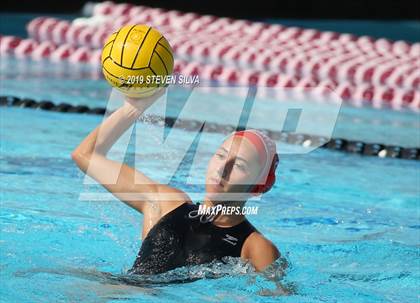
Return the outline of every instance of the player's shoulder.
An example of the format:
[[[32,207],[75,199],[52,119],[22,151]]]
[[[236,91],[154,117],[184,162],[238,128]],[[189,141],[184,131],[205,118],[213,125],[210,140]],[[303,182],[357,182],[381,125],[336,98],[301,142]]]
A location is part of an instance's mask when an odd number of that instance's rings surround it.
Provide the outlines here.
[[[277,248],[273,243],[273,242],[268,239],[262,234],[259,232],[253,232],[253,233],[249,235],[244,244],[244,253],[249,257],[256,256],[262,254],[279,255],[279,252]]]
[[[254,232],[249,236],[250,238],[250,245],[256,249],[258,248],[269,249],[276,249],[276,247],[273,243],[273,242],[268,239],[262,234],[258,232]]]

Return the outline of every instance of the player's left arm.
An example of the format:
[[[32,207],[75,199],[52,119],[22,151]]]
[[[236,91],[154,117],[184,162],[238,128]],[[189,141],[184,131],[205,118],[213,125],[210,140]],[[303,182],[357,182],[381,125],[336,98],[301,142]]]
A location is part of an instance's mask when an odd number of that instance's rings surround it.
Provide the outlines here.
[[[257,271],[262,271],[280,257],[280,253],[276,246],[269,240],[259,233],[258,232],[254,232],[247,238],[244,244],[244,250],[241,254],[243,258],[249,260],[254,267]]]

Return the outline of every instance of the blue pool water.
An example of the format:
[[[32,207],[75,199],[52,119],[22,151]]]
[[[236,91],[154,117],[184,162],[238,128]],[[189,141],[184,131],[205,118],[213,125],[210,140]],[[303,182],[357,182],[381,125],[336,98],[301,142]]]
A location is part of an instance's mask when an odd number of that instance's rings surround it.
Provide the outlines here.
[[[276,283],[253,272],[251,268],[234,261],[224,266],[199,267],[186,274],[190,278],[220,276],[217,280],[208,278],[184,284],[170,283],[168,277],[156,277],[156,281],[138,281],[138,287],[116,282],[132,264],[140,245],[141,216],[119,202],[81,201],[78,195],[93,189],[84,183],[84,177],[70,159],[71,150],[102,120],[99,116],[57,113],[19,108],[0,108],[1,127],[0,182],[1,203],[0,298],[1,302],[120,302],[128,300],[132,302],[273,302],[419,302],[419,227],[420,166],[417,161],[364,157],[325,150],[317,150],[305,155],[287,154],[282,156],[275,187],[259,201],[249,203],[260,207],[258,215],[249,217],[250,221],[277,246],[291,264],[280,284],[296,290],[294,294],[286,297],[278,295]],[[51,65],[8,58],[1,61],[1,94],[104,107],[110,91],[104,80],[98,80],[97,73],[88,67]],[[404,113],[387,110],[359,109],[342,106],[333,136],[404,146],[419,146],[419,115],[412,113]],[[170,161],[151,146],[144,151],[144,171],[155,180],[163,179]],[[218,105],[206,119],[219,122],[217,114],[229,110],[229,96],[206,94],[203,100]],[[223,138],[223,134],[214,134],[202,137],[211,154]],[[173,134],[180,139],[173,145],[174,153],[183,153],[183,139],[190,134],[180,129],[172,129]],[[190,190],[181,177],[189,172],[181,171],[171,182],[185,190]],[[204,177],[205,166],[203,162],[195,175]],[[268,102],[266,106],[273,109],[277,105]],[[94,187],[95,192],[106,192],[99,187]],[[130,148],[129,158],[134,156]]]

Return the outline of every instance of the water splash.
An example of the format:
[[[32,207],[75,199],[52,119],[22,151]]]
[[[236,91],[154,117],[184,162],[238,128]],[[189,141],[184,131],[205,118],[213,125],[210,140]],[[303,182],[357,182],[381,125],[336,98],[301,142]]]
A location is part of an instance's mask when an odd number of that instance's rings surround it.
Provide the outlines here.
[[[38,274],[49,274],[77,278],[89,281],[97,282],[101,284],[130,286],[144,288],[152,288],[168,286],[175,284],[186,283],[191,283],[200,280],[206,279],[235,278],[236,288],[241,288],[248,291],[254,292],[258,295],[263,296],[280,296],[292,294],[294,292],[293,285],[282,283],[287,266],[287,261],[284,259],[279,259],[269,266],[261,273],[255,271],[255,268],[249,263],[244,261],[239,258],[229,257],[224,257],[222,261],[213,261],[212,263],[181,267],[164,273],[153,275],[141,275],[124,273],[120,274],[99,271],[94,268],[73,268],[69,267],[57,268],[36,268],[28,270],[15,272],[14,276],[20,278],[29,278]],[[245,283],[238,283],[239,280]]]

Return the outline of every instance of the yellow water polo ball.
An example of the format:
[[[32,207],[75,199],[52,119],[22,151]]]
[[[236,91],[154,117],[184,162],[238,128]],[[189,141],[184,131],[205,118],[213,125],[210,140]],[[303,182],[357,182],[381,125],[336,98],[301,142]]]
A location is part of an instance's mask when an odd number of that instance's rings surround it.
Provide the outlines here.
[[[146,25],[136,24],[138,25],[127,25],[121,28],[109,36],[104,45],[101,58],[102,66],[102,70],[106,80],[113,86],[128,96],[133,97],[143,97],[152,95],[156,89],[165,85],[165,79],[172,74],[174,62],[172,50],[168,42],[162,34],[154,28]]]

